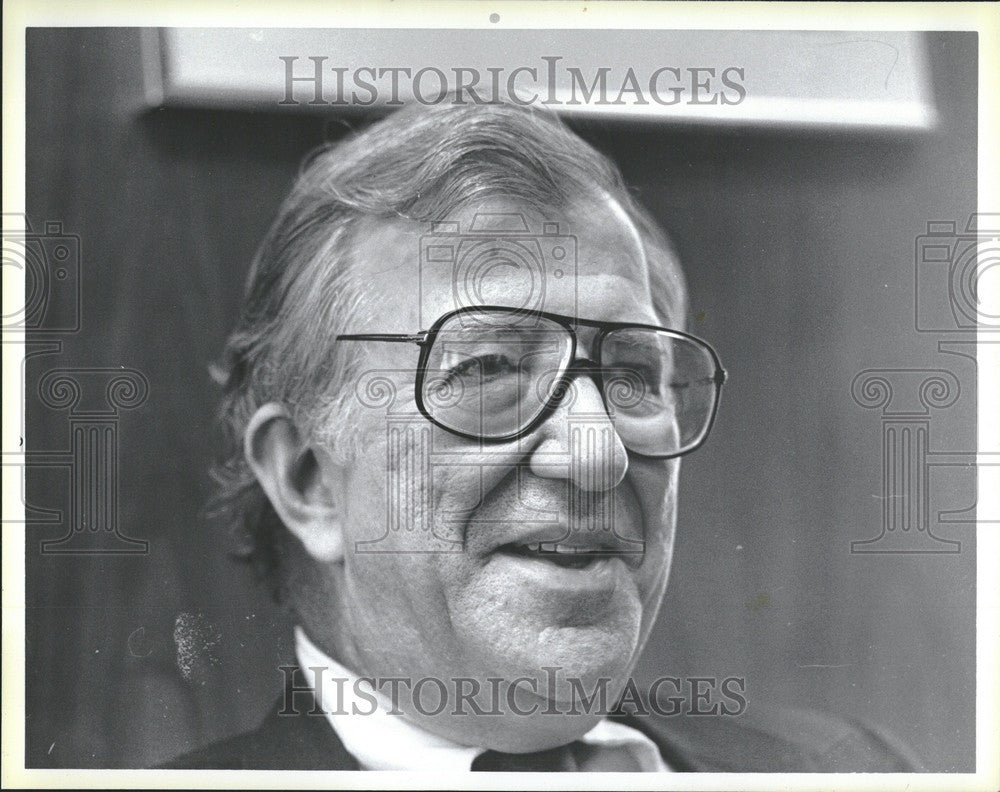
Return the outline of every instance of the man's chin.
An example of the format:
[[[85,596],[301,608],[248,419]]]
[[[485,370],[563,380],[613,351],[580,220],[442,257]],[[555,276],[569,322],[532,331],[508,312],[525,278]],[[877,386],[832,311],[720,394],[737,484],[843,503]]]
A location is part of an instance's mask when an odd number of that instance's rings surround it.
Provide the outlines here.
[[[541,723],[551,722],[544,730],[562,732],[590,729],[598,720],[612,713],[634,667],[635,643],[631,634],[582,628],[556,630],[545,644],[535,647],[537,651],[517,657],[517,664],[509,664],[503,676],[505,680],[504,707],[514,722],[541,719]],[[566,719],[566,724],[558,725],[559,719]]]
[[[555,668],[562,677],[592,678],[606,675],[613,678],[629,668],[641,638],[644,608],[637,572],[620,558],[606,559],[582,570],[560,569],[553,564],[498,555],[483,568],[468,592],[451,610],[452,622],[462,643],[477,657],[481,668],[497,671],[506,678],[541,675],[546,685],[552,677],[539,669]]]
[[[565,744],[580,738],[613,711],[626,683],[628,669],[619,669],[615,674],[606,666],[600,669],[580,667],[566,669],[551,665],[519,678],[537,680],[538,694],[524,682],[507,689],[504,698],[504,716],[493,720],[487,742],[492,749],[512,753],[539,751]]]
[[[452,708],[432,716],[407,711],[406,715],[427,730],[457,742],[509,753],[528,753],[564,745],[582,737],[611,712],[621,692],[622,684],[607,684],[607,697],[591,697],[593,687],[587,684],[587,697],[569,691],[566,700],[554,700],[533,693],[522,684],[512,687],[505,684],[500,692],[500,700],[492,702],[491,717],[474,717],[467,707]],[[487,703],[478,696],[481,704]],[[529,679],[525,676],[516,679]]]
[[[636,599],[619,592],[615,604],[603,603],[603,613],[597,608],[575,614],[536,613],[533,627],[522,631],[530,634],[533,640],[524,642],[511,658],[524,674],[538,677],[540,689],[548,699],[562,701],[570,694],[579,697],[581,687],[591,690],[603,680],[604,684],[624,683],[634,664],[641,636],[642,608]]]
[[[524,675],[537,679],[539,696],[561,704],[577,700],[583,695],[590,696],[593,691],[620,691],[633,665],[635,641],[630,640],[632,636],[613,632],[588,635],[589,630],[573,629],[577,640],[562,640],[524,658]]]
[[[604,716],[582,713],[575,715],[551,716],[539,714],[530,717],[508,718],[495,724],[495,729],[485,737],[484,744],[491,749],[508,753],[527,753],[541,751],[568,744],[580,738],[593,728]]]

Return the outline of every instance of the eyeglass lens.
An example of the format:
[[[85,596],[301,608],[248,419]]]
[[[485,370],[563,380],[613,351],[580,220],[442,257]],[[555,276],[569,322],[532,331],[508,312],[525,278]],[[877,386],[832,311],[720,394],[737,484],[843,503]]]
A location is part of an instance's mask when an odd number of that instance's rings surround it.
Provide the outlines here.
[[[565,382],[564,378],[572,362],[573,342],[571,331],[556,321],[526,314],[471,312],[452,316],[439,329],[426,358],[421,393],[424,407],[435,422],[450,430],[485,439],[507,438],[522,432],[538,418]],[[691,339],[665,331],[626,327],[606,333],[600,346],[598,372],[590,372],[602,390],[605,408],[625,446],[637,453],[656,456],[680,453],[698,444],[708,429],[715,401],[715,363],[709,351]],[[574,398],[572,392],[563,395],[563,401]],[[576,378],[570,388],[582,386]]]

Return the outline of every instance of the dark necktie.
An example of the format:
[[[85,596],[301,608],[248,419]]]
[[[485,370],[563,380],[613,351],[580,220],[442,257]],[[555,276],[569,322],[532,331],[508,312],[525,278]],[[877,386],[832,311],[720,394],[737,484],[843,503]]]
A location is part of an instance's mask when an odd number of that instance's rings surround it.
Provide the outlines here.
[[[516,772],[566,772],[637,771],[641,769],[630,753],[623,749],[614,749],[588,745],[579,740],[566,745],[534,753],[512,754],[489,750],[476,757],[471,766],[472,771]]]

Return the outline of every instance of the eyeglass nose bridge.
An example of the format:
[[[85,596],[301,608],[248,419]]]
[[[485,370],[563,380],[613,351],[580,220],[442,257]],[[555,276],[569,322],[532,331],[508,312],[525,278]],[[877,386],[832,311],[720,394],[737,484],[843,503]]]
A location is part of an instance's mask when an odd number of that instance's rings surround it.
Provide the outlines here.
[[[577,375],[583,374],[589,377],[595,384],[601,397],[605,412],[610,416],[604,394],[602,369],[597,362],[589,358],[575,358],[559,376],[554,384],[552,397],[548,405],[549,412],[554,413],[563,403],[572,387]]]

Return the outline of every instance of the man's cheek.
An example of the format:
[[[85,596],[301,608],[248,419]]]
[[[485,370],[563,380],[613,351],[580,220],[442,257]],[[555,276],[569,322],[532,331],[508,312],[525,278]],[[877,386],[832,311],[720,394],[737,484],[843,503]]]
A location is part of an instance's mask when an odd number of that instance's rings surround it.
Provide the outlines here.
[[[628,479],[640,503],[647,535],[672,530],[676,505],[677,486],[679,466],[675,460],[658,460],[636,461],[632,458],[630,464]]]
[[[478,511],[488,507],[492,495],[503,482],[517,473],[516,468],[523,456],[518,447],[490,446],[487,450],[478,442],[459,438],[434,426],[431,437],[432,451],[425,480],[429,489],[434,529],[438,537],[462,543],[470,520],[474,520]],[[410,464],[411,469],[418,470],[417,466]]]
[[[464,525],[489,499],[490,494],[513,470],[513,465],[488,464],[475,453],[466,456],[450,455],[433,464],[431,475],[433,507],[436,521],[440,524],[455,526]]]
[[[400,477],[407,472],[407,460],[413,458],[412,444],[404,432],[387,431],[384,424],[376,428],[366,426],[357,457],[352,465],[343,496],[347,504],[345,532],[352,537],[355,552],[361,555],[369,553],[376,554],[409,549],[399,540],[412,538],[414,526],[420,525],[420,499],[411,482]]]
[[[385,429],[365,444],[347,496],[353,503],[356,517],[363,526],[364,537],[358,544],[361,552],[444,552],[461,550],[464,522],[470,512],[474,511],[489,484],[489,476],[482,465],[477,464],[475,456],[464,460],[460,454],[435,452],[430,424],[421,418],[410,420],[388,420]]]

